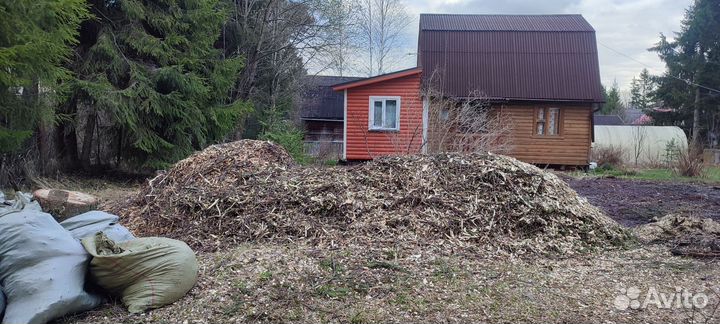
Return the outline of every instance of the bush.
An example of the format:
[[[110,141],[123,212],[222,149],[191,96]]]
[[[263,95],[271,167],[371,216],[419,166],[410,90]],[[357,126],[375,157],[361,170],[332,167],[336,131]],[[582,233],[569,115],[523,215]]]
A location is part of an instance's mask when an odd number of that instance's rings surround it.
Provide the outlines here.
[[[622,166],[623,162],[622,159],[624,152],[622,148],[610,145],[612,146],[607,146],[597,147],[592,149],[592,159],[597,163],[598,167],[606,169],[609,168],[614,168]]]
[[[704,175],[705,169],[702,158],[702,148],[698,147],[689,147],[686,149],[682,149],[678,151],[677,158],[673,168],[673,171],[676,175],[688,177],[699,177]]]
[[[311,157],[304,152],[304,131],[290,122],[288,121],[282,121],[269,125],[260,137],[260,139],[274,142],[283,147],[293,158],[296,162],[303,165],[311,163]]]

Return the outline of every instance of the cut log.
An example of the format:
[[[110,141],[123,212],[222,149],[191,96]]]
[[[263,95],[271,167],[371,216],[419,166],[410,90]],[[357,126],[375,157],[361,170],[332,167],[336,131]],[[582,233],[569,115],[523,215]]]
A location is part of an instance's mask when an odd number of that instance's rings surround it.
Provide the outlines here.
[[[98,199],[91,195],[74,191],[51,189],[38,189],[33,194],[34,198],[39,202],[43,210],[53,216],[56,220],[61,221],[74,216],[96,209],[98,204]]]

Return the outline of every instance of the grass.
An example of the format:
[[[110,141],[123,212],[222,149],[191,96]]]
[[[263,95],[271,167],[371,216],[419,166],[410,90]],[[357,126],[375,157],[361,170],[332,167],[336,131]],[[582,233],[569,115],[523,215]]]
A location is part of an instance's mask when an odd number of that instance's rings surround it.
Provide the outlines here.
[[[345,287],[341,287],[330,285],[323,285],[319,287],[316,290],[319,295],[330,298],[341,298],[347,296],[351,290]]]
[[[709,167],[705,169],[705,175],[701,177],[690,177],[678,176],[670,169],[598,169],[588,172],[587,175],[603,177],[612,176],[625,179],[659,181],[688,182],[720,183],[720,167]],[[578,172],[577,175],[586,175],[582,172]]]
[[[260,281],[268,281],[273,278],[273,273],[269,271],[264,271],[260,273],[259,277]]]

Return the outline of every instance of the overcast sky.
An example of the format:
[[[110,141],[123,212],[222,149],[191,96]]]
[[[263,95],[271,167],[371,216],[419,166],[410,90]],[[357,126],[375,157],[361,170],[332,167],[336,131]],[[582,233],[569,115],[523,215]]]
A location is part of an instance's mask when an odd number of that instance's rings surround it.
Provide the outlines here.
[[[658,41],[660,32],[672,38],[674,31],[678,31],[686,8],[691,4],[692,0],[403,0],[413,21],[408,28],[406,37],[408,45],[406,49],[408,53],[416,53],[418,29],[418,18],[420,13],[502,14],[582,14],[596,30],[598,45],[601,77],[603,84],[610,86],[615,79],[622,90],[628,90],[632,77],[640,73],[644,66],[603,46],[603,44],[647,65],[652,74],[659,74],[664,70],[664,66],[655,53],[646,51]],[[402,62],[398,62],[398,69],[416,66],[416,56],[406,55]]]

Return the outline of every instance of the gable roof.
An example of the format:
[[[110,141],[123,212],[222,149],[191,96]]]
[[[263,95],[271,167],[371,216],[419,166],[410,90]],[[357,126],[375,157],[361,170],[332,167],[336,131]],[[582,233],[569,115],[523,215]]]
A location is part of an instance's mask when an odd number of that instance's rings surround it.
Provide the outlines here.
[[[466,15],[422,14],[420,20],[420,32],[418,44],[418,66],[423,67],[426,84],[437,87],[449,96],[466,97],[473,93],[482,92],[490,99],[589,102],[603,102],[602,98],[596,39],[594,30],[581,15]]]
[[[335,85],[333,88],[334,91],[339,91],[352,88],[368,85],[380,82],[399,78],[421,73],[423,69],[415,67],[417,68],[412,68],[393,72],[389,73],[366,78],[347,82]]]
[[[359,77],[321,76],[307,76],[304,81],[305,83],[304,91],[300,108],[300,119],[342,120],[344,117],[343,108],[344,110],[344,94],[333,91],[332,86],[339,83],[343,83],[360,79]]]
[[[468,31],[522,31],[545,32],[594,32],[593,28],[582,16],[577,14],[569,15],[480,15],[458,14],[420,14],[420,30]]]

